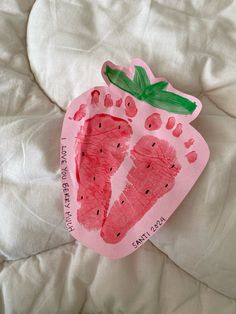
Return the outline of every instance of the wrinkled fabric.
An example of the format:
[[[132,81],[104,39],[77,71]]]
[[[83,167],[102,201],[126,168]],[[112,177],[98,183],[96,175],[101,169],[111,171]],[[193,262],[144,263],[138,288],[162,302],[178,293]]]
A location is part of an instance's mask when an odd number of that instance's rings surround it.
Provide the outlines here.
[[[236,139],[235,79],[236,67],[235,55],[236,43],[235,20],[236,6],[234,1],[116,1],[93,1],[0,0],[0,127],[1,143],[0,156],[1,178],[0,207],[0,286],[1,292],[0,313],[167,313],[230,314],[236,312],[236,266],[235,262],[236,216],[235,212],[236,204],[235,188],[236,184]],[[172,217],[153,238],[134,253],[124,259],[113,261],[98,255],[72,239],[65,228],[60,187],[59,154],[60,133],[65,110],[70,100],[94,85],[104,85],[99,71],[104,61],[110,59],[117,64],[128,65],[133,57],[139,57],[149,64],[154,73],[166,77],[176,88],[200,97],[204,110],[193,124],[208,142],[211,152],[209,164],[197,183]]]

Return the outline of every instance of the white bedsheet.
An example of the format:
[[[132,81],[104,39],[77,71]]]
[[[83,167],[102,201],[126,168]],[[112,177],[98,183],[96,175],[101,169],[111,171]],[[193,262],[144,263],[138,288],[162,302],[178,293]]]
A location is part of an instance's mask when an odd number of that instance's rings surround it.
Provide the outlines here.
[[[235,19],[236,5],[234,1],[128,1],[36,0],[0,0],[0,133],[1,137],[0,162],[1,167],[0,220],[0,257],[1,261],[0,284],[1,292],[0,313],[161,313],[231,314],[236,312],[236,251],[235,247],[236,233],[236,139],[236,108],[234,103],[236,96],[236,23]],[[99,256],[72,239],[65,228],[60,190],[59,151],[60,131],[65,110],[70,100],[93,85],[104,84],[99,73],[104,60],[110,59],[118,64],[127,65],[133,57],[141,57],[149,64],[155,73],[166,77],[177,88],[200,97],[203,103],[203,112],[193,124],[208,142],[211,152],[210,162],[199,180],[186,199],[164,227],[147,243],[130,256],[115,262]]]

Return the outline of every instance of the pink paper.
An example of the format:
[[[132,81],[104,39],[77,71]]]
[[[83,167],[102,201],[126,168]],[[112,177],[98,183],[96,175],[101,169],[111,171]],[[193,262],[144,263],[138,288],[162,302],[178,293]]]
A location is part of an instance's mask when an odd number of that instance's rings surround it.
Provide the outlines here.
[[[66,225],[72,236],[88,247],[101,254],[115,259],[123,257],[131,253],[138,248],[163,226],[191,189],[205,167],[209,158],[209,149],[204,139],[190,124],[200,113],[202,105],[198,99],[174,89],[164,78],[155,78],[146,64],[142,60],[134,59],[129,68],[119,67],[108,61],[103,65],[102,74],[108,86],[94,87],[72,101],[65,115],[61,138],[61,168],[62,186]]]

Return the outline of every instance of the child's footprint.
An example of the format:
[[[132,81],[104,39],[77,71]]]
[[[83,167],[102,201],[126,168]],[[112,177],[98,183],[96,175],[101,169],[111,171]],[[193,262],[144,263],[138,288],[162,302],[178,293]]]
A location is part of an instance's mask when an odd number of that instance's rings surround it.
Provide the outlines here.
[[[175,149],[166,141],[150,135],[145,135],[135,145],[131,152],[131,157],[133,161],[133,166],[129,172],[127,178],[127,182],[125,187],[119,198],[112,207],[101,230],[101,235],[105,242],[110,243],[118,243],[126,234],[144,215],[156,202],[158,199],[171,190],[174,185],[175,177],[181,169],[181,167],[177,160]]]
[[[111,185],[110,178],[115,173],[122,163],[128,150],[128,141],[132,133],[132,129],[127,121],[107,114],[97,114],[90,119],[86,120],[81,131],[77,136],[76,149],[76,166],[77,180],[79,184],[77,199],[81,206],[77,212],[77,218],[80,223],[89,230],[101,228],[107,213],[108,208],[111,195]]]

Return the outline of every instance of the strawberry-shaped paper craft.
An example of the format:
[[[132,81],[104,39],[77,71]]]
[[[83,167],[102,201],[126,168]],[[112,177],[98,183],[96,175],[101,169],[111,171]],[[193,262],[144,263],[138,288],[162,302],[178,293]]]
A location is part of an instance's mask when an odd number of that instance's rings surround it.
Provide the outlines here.
[[[127,255],[137,248],[156,232],[167,220],[188,193],[206,165],[209,157],[209,149],[203,138],[189,123],[201,112],[201,103],[197,98],[183,93],[174,89],[166,79],[154,77],[147,65],[141,59],[134,59],[129,68],[123,68],[115,65],[109,61],[105,62],[102,68],[102,74],[108,86],[95,87],[73,100],[67,111],[64,121],[61,142],[61,158],[62,180],[66,225],[73,236],[84,244],[101,254],[114,258],[119,258]]]

